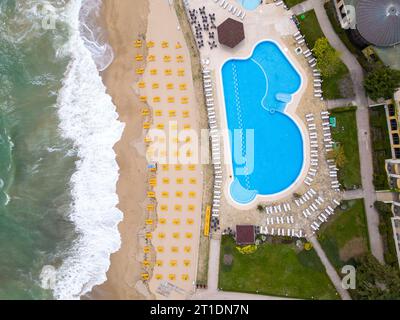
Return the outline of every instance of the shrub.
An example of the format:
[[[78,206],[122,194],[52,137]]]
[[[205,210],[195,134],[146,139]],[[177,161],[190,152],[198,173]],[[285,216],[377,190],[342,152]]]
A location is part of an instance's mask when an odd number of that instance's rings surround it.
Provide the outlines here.
[[[381,67],[376,69],[369,73],[364,82],[364,86],[370,98],[376,101],[381,98],[388,99],[392,97],[396,89],[400,87],[400,71],[391,69],[388,67]]]

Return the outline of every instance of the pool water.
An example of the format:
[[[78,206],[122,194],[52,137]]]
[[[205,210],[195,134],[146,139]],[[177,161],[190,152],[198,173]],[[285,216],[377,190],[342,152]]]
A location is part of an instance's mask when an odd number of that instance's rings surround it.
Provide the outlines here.
[[[230,189],[230,193],[234,201],[241,204],[247,204],[255,199],[257,195],[272,195],[283,191],[290,187],[300,175],[303,165],[303,138],[300,129],[294,120],[285,113],[286,106],[291,100],[294,93],[300,89],[302,80],[300,75],[275,42],[265,41],[256,46],[251,57],[245,60],[237,59],[228,60],[222,67],[222,76],[227,122],[230,134],[230,143],[232,166],[234,176]]]
[[[244,8],[247,10],[254,10],[261,4],[261,0],[237,0],[242,6]]]

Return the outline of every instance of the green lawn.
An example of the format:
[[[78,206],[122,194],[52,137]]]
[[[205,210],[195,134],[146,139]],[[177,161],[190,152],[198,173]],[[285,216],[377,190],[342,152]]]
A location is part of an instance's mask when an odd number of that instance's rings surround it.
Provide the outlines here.
[[[311,48],[315,47],[314,46],[316,41],[320,38],[326,37],[321,29],[314,10],[311,10],[306,12],[301,15],[297,16],[298,20],[300,23],[300,29],[301,33],[305,36],[306,41],[310,47]]]
[[[369,245],[368,230],[366,221],[364,203],[363,199],[361,199],[343,202],[347,206],[347,210],[343,210],[339,208],[336,209],[334,217],[327,223],[323,225],[319,234],[319,241],[328,258],[334,266],[336,268],[340,271],[341,267],[347,263],[353,261],[353,259],[366,253],[369,251]]]
[[[335,75],[328,77],[324,77],[324,81],[322,85],[323,92],[325,99],[337,99],[349,97],[353,96],[352,82],[350,78],[349,71],[346,65],[342,61],[337,67]],[[300,29],[306,40],[310,48],[314,48],[315,42],[320,38],[326,37],[321,29],[317,18],[314,9],[297,16],[300,23]]]
[[[306,0],[284,0],[285,4],[290,8],[291,8],[296,5],[305,1]]]
[[[360,162],[359,155],[358,136],[356,118],[356,107],[349,108],[339,108],[332,110],[331,115],[332,116],[336,117],[336,121],[337,125],[336,128],[332,128],[332,134],[333,140],[339,143],[343,146],[346,159],[346,162],[344,167],[340,169],[338,178],[340,182],[345,189],[353,189],[353,186],[361,187],[361,183]]]
[[[385,190],[389,189],[386,170],[385,169],[385,160],[392,157],[391,152],[390,140],[388,130],[385,110],[383,106],[377,106],[375,107],[369,108],[369,112],[371,131],[371,138],[373,154],[374,180],[373,178],[374,185],[377,190]]]
[[[253,293],[257,293],[276,296],[284,296],[307,299],[339,299],[335,289],[330,281],[320,260],[314,250],[308,251],[303,250],[299,251],[294,244],[277,244],[265,243],[259,246],[255,253],[248,255],[241,254],[236,248],[236,244],[232,237],[228,236],[223,236],[221,242],[221,251],[219,281],[219,289],[226,291],[231,291]],[[231,254],[233,257],[233,262],[231,266],[224,265],[223,260],[224,254]]]

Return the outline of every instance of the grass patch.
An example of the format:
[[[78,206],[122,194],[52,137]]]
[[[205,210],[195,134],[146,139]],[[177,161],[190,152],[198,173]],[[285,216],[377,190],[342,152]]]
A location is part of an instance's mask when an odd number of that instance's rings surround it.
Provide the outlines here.
[[[340,169],[338,176],[340,182],[345,189],[354,189],[354,185],[357,188],[361,186],[361,182],[360,163],[359,154],[358,137],[356,117],[356,107],[350,108],[338,108],[331,111],[331,116],[337,117],[336,118],[337,127],[332,129],[332,134],[333,140],[339,143],[343,146],[346,159],[346,162],[344,167]]]
[[[384,246],[384,257],[385,263],[393,267],[398,268],[399,266],[397,256],[396,246],[393,234],[393,228],[391,219],[393,216],[391,208],[392,205],[387,203],[377,201],[374,205],[377,210],[379,214],[379,231],[382,237],[383,242]]]
[[[335,215],[332,220],[322,226],[319,236],[319,241],[328,258],[338,271],[345,265],[354,261],[355,258],[366,254],[369,250],[369,246],[368,229],[366,221],[364,203],[363,199],[356,200],[346,201],[343,204],[348,208],[344,210],[337,208]]]
[[[285,4],[290,8],[292,8],[292,7],[305,1],[306,0],[284,0]]]
[[[324,77],[324,81],[322,85],[323,92],[324,98],[329,99],[337,99],[349,97],[353,95],[352,82],[350,78],[349,71],[346,65],[342,61],[337,67],[337,69],[334,75],[330,77]],[[296,17],[300,24],[300,30],[305,37],[307,43],[310,48],[314,48],[316,41],[320,38],[326,37],[320,27],[317,17],[314,10],[310,10]]]
[[[305,39],[311,49],[314,47],[316,41],[320,38],[326,37],[325,36],[320,26],[317,17],[314,10],[310,10],[298,16],[297,17],[298,20],[300,24],[300,29],[301,33],[305,36]]]
[[[389,186],[388,182],[387,175],[385,168],[385,160],[392,157],[391,152],[390,140],[388,131],[386,115],[385,110],[383,106],[378,106],[369,108],[369,115],[371,130],[371,137],[374,173],[373,182],[376,190],[388,190]]]
[[[219,288],[226,291],[231,291],[253,293],[278,296],[284,296],[307,299],[338,299],[336,291],[325,272],[324,267],[314,250],[308,251],[299,251],[293,243],[288,244],[278,243],[280,244],[265,243],[259,246],[255,253],[248,255],[242,255],[236,248],[235,240],[229,236],[223,236],[221,242],[221,250],[219,280]],[[229,266],[224,265],[223,260],[224,254],[231,254],[233,257],[233,263]]]

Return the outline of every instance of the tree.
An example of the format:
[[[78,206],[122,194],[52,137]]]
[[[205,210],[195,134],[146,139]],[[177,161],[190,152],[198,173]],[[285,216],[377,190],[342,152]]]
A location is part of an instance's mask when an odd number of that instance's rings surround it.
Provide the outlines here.
[[[357,267],[356,265],[357,274],[356,278],[357,286],[354,292],[355,299],[366,300],[383,300],[400,299],[399,295],[400,289],[400,274],[395,268],[381,264],[375,257],[370,254],[368,254],[356,260]]]
[[[328,42],[327,38],[323,37],[318,39],[315,43],[313,50],[314,55],[317,59],[317,66],[321,73],[325,77],[331,77],[337,73],[341,64],[340,56],[339,52],[334,49]]]
[[[385,66],[386,67],[380,67],[375,69],[369,73],[364,82],[364,86],[366,91],[368,95],[372,100],[376,101],[381,98],[388,99],[392,97],[394,93],[400,86],[400,71],[391,69]]]

